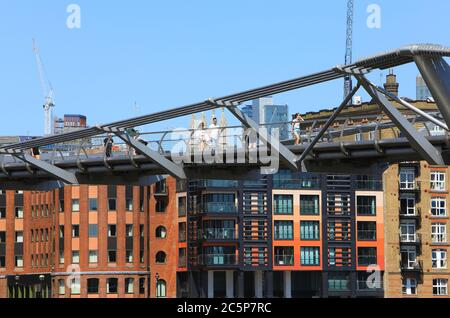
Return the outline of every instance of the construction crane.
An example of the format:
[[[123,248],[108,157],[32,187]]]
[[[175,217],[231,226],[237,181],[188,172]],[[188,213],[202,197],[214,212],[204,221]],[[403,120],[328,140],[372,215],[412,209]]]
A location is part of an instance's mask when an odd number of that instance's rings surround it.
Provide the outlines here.
[[[352,62],[353,40],[353,29],[354,7],[354,0],[348,0],[347,5],[347,20],[346,43],[345,65],[350,65]],[[349,75],[344,78],[344,99],[349,95],[353,88],[352,79],[350,75]],[[348,103],[350,104],[353,102],[351,101]]]
[[[44,130],[44,135],[47,136],[52,134],[52,110],[55,106],[54,99],[54,91],[51,83],[48,79],[40,54],[40,52],[35,39],[33,39],[33,49],[34,53],[35,53],[39,76],[41,86],[44,97],[44,104],[43,106],[45,119]]]

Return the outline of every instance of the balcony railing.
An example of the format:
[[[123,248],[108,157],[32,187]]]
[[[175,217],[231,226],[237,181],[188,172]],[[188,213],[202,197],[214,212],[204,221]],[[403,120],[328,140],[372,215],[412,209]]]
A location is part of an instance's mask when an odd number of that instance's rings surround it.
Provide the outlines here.
[[[355,181],[355,186],[356,190],[373,191],[382,191],[383,189],[383,182],[380,180],[357,180],[359,181]]]
[[[377,239],[377,231],[375,230],[358,230],[358,240],[361,241],[376,241]]]
[[[278,266],[293,266],[294,264],[294,255],[275,255],[275,265]]]
[[[274,182],[274,188],[277,189],[319,189],[321,188],[321,184],[320,179],[314,178],[310,178],[312,179],[275,179]]]
[[[227,202],[207,202],[202,204],[202,212],[205,213],[229,213],[234,214],[238,212],[238,208],[236,204],[235,203]]]
[[[402,262],[401,260],[400,265],[400,269],[403,271],[418,272],[422,272],[423,267],[423,263],[422,261],[406,262]]]
[[[199,264],[207,266],[228,266],[237,265],[238,258],[237,255],[233,254],[208,254],[204,255],[200,255],[199,258]]]
[[[237,239],[237,231],[233,228],[208,228],[203,230],[203,234],[202,238],[206,240],[233,240]]]
[[[420,218],[421,214],[421,209],[419,208],[415,208],[413,212],[405,210],[400,208],[399,211],[400,217],[405,218]]]
[[[399,187],[400,191],[420,191],[421,189],[421,182],[419,181],[415,181],[413,182],[401,182],[399,183]]]
[[[412,235],[413,234],[403,235],[401,233],[400,238],[400,242],[406,244],[415,244],[420,245],[421,241],[421,235],[417,233],[418,234]]]

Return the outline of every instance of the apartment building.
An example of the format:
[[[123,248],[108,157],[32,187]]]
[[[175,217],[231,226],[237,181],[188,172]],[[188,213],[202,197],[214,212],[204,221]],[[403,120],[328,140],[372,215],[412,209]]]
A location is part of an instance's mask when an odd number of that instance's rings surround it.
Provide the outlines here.
[[[0,192],[0,297],[19,298],[51,297],[56,298],[87,298],[148,297],[150,278],[148,250],[149,238],[148,187],[114,186],[68,186],[63,189],[47,192],[36,192],[4,191]]]
[[[392,165],[386,173],[390,177],[386,183],[386,203],[389,207],[386,211],[387,226],[386,231],[386,297],[437,298],[449,298],[448,283],[450,276],[448,268],[447,254],[449,246],[448,235],[448,212],[447,205],[449,194],[448,175],[449,171],[448,167],[430,166],[423,162],[406,162],[396,165]]]
[[[178,296],[201,297],[287,297],[383,297],[384,247],[384,200],[381,185],[381,176],[362,176],[305,174],[283,171],[274,176],[262,176],[258,181],[191,181],[186,186],[186,192],[178,192],[179,214],[179,228],[188,233],[180,236],[179,245]]]

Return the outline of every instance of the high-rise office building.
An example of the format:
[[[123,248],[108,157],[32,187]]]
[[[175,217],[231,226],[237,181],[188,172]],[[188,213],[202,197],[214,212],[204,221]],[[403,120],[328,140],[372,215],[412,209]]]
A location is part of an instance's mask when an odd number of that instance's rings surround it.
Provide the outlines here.
[[[423,78],[419,75],[418,75],[416,79],[416,100],[426,100],[432,97],[432,95],[425,82]]]
[[[285,123],[290,122],[289,113],[289,105],[275,105],[272,97],[267,97],[265,98],[261,98],[253,101],[251,105],[247,105],[243,107],[242,111],[249,117],[257,123],[261,125],[266,125],[269,135],[272,131],[272,129],[279,129],[280,136],[280,140],[286,140],[290,138],[289,129],[289,125]]]

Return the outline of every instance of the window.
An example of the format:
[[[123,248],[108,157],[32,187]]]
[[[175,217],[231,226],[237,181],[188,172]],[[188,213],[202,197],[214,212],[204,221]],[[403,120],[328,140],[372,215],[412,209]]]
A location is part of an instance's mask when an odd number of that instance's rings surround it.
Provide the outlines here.
[[[0,244],[5,243],[6,243],[6,233],[7,232],[3,231],[1,232],[0,233]]]
[[[430,187],[432,191],[444,191],[446,190],[445,179],[445,173],[443,172],[431,172],[431,176],[430,174],[431,180],[430,179],[431,182]]]
[[[89,198],[89,211],[97,211],[98,209],[98,202],[97,198]]]
[[[448,280],[446,279],[434,279],[433,282],[433,295],[438,296],[447,296],[448,294]]]
[[[79,251],[72,251],[72,263],[75,264],[79,264]]]
[[[447,267],[447,251],[443,249],[434,249],[436,250],[432,250],[432,267],[435,269],[446,269]]]
[[[373,247],[364,247],[362,248],[358,248],[358,262],[359,266],[365,266],[376,265],[377,263],[377,249]]]
[[[61,279],[59,280],[58,281],[58,294],[61,295],[65,295],[65,280]]]
[[[5,256],[0,256],[0,268],[2,268],[6,267],[6,263]]]
[[[372,215],[372,216],[376,215],[376,197],[374,196],[358,196],[357,199],[357,214],[360,215]]]
[[[18,268],[23,268],[23,256],[21,255],[16,255],[15,258],[15,267]]]
[[[133,199],[131,198],[127,198],[125,203],[126,207],[125,206],[126,210],[126,211],[130,212],[133,211]]]
[[[186,258],[187,254],[187,249],[185,248],[181,248],[179,249],[178,262],[178,267],[186,267],[187,265],[187,260]]]
[[[126,224],[126,237],[131,238],[129,237],[133,237],[133,224]]]
[[[156,202],[156,210],[154,210],[158,213],[165,213],[168,203],[166,199],[157,199]]]
[[[358,228],[358,240],[361,241],[376,241],[377,237],[377,233],[376,229],[377,225],[376,222],[358,222],[357,226]]]
[[[161,251],[156,254],[155,262],[158,264],[165,264],[166,262],[166,253],[162,251]]]
[[[111,211],[116,211],[116,199],[114,198],[109,198],[108,201],[108,210]]]
[[[116,234],[117,226],[115,224],[112,224],[108,225],[108,237],[116,237],[117,233]]]
[[[345,291],[349,290],[349,275],[346,273],[342,272],[330,272],[328,278],[328,289],[331,291]]]
[[[446,224],[444,223],[433,223],[432,226],[432,243],[438,243],[436,244],[442,243],[446,243],[447,241],[446,228]]]
[[[59,202],[59,212],[62,213],[64,212],[64,210],[65,206],[64,208],[65,203],[64,199],[60,199]]]
[[[64,232],[65,230],[64,225],[60,225],[59,228],[59,238],[62,239],[64,238]]]
[[[98,263],[98,251],[96,250],[90,250],[89,253],[89,262],[90,264],[94,264]]]
[[[0,219],[5,219],[6,217],[6,207],[0,207]]]
[[[302,221],[300,224],[300,234],[301,240],[320,240],[320,222],[316,221]]]
[[[79,238],[80,234],[80,226],[78,225],[73,225],[72,228],[72,238]]]
[[[94,238],[98,237],[98,224],[89,224],[89,236],[90,238]]]
[[[403,194],[400,199],[400,214],[406,216],[415,216],[416,214],[416,200],[414,195],[407,195]]]
[[[166,282],[163,280],[158,280],[156,286],[156,297],[159,298],[165,298],[166,296]]]
[[[320,264],[320,248],[318,247],[302,247],[301,250],[301,265],[304,266],[319,266]]]
[[[16,207],[15,210],[15,217],[18,219],[23,219],[24,212],[23,207]]]
[[[133,251],[131,250],[126,250],[126,256],[125,254],[126,259],[126,263],[133,263]]]
[[[447,215],[446,208],[446,198],[442,197],[434,197],[432,198],[431,199],[431,215],[437,217],[444,217]]]
[[[116,278],[108,278],[107,281],[107,293],[110,294],[116,294],[118,291],[118,279]]]
[[[15,243],[23,243],[23,232],[19,231],[17,232],[15,232]]]
[[[410,190],[415,188],[415,169],[413,168],[402,168],[400,171],[400,189],[405,190]]]
[[[93,278],[89,279],[87,279],[87,290],[88,294],[98,294],[99,292],[99,279]]]
[[[406,279],[404,279],[403,282],[402,293],[405,295],[416,295],[417,293],[417,281],[416,279],[408,278]]]
[[[71,282],[71,294],[74,295],[79,295],[80,293],[80,280],[78,279],[72,279]]]
[[[167,231],[165,227],[163,226],[159,226],[158,228],[157,226],[156,233],[156,237],[161,239],[165,239],[167,235]]]
[[[145,278],[140,278],[139,281],[139,293],[141,294],[145,294],[145,280],[146,282]]]
[[[179,217],[183,217],[186,216],[186,209],[187,203],[186,205],[187,199],[186,197],[179,197],[178,200],[178,215]]]
[[[293,213],[293,196],[291,195],[275,195],[274,198],[274,214],[281,215],[292,215]]]
[[[128,294],[133,294],[134,292],[134,279],[132,278],[125,278],[125,293]]]
[[[402,246],[400,253],[401,257],[401,267],[405,269],[414,269],[418,268],[419,264],[417,260],[417,251],[415,247],[413,246]]]
[[[291,221],[275,221],[274,226],[274,236],[275,240],[292,240],[293,238],[293,222]]]
[[[356,133],[355,136],[355,141],[357,142],[364,141],[364,137],[363,133]]]
[[[413,220],[409,220],[405,221],[401,221],[400,228],[401,243],[402,242],[411,242],[413,243],[417,241],[416,224],[417,223]]]
[[[60,251],[59,256],[59,264],[64,264],[65,260],[64,257],[64,251]]]
[[[115,263],[116,261],[116,256],[117,252],[114,250],[109,250],[108,253],[108,262],[111,263]]]
[[[186,242],[187,238],[187,226],[185,222],[181,223],[179,223],[179,228],[178,232],[179,236],[179,242]]]
[[[144,225],[142,224],[140,224],[139,229],[139,236],[142,238],[144,238]]]
[[[319,215],[319,196],[315,195],[301,195],[300,198],[300,214],[303,215]]]
[[[80,210],[80,203],[79,199],[72,199],[72,212],[79,212]]]

